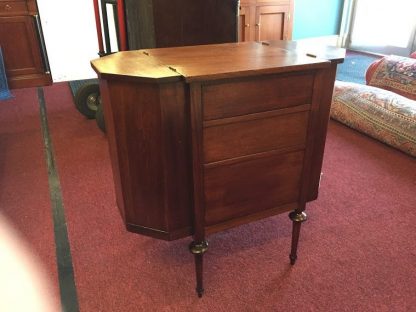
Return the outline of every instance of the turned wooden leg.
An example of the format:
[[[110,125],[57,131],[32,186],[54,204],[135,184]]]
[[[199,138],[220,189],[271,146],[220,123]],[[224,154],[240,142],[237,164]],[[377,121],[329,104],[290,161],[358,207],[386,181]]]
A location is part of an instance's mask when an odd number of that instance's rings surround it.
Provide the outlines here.
[[[307,216],[305,212],[303,211],[299,212],[295,210],[289,214],[289,218],[293,221],[292,242],[291,250],[290,257],[289,255],[291,265],[294,265],[296,261],[297,257],[297,249],[299,238],[300,231],[301,227],[301,223],[307,220]]]
[[[190,245],[189,247],[192,254],[194,254],[195,261],[196,277],[197,284],[196,287],[196,291],[198,295],[198,297],[202,297],[204,291],[203,284],[203,255],[208,249],[208,243],[207,241],[197,242],[193,241]]]

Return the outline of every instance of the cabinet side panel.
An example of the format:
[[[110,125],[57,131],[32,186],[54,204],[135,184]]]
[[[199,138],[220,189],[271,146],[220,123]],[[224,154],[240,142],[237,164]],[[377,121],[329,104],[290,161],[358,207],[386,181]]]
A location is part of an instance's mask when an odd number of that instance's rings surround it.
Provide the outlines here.
[[[315,142],[312,158],[312,168],[310,186],[309,192],[307,200],[310,201],[317,199],[318,195],[321,173],[323,162],[323,158],[328,125],[331,104],[336,73],[337,65],[336,63],[332,63],[330,69],[325,71],[324,78],[324,85],[322,99],[320,102],[317,117],[317,127],[315,131],[317,132],[317,138]]]
[[[110,141],[110,144],[115,144],[117,151],[118,168],[120,176],[120,187],[123,192],[125,223],[159,231],[167,231],[164,208],[163,167],[163,160],[161,150],[162,141],[161,128],[161,115],[159,99],[159,85],[152,84],[116,81],[110,81],[109,86],[110,101],[114,131],[114,142]]]
[[[110,96],[108,84],[107,80],[100,80],[100,94],[104,111],[104,116],[105,120],[107,137],[109,142],[109,150],[112,168],[113,177],[114,181],[117,205],[124,221],[125,221],[125,216],[124,211],[125,211],[123,194],[121,184],[120,169],[119,164],[117,144],[115,135],[114,124],[114,118],[112,108],[110,104]]]

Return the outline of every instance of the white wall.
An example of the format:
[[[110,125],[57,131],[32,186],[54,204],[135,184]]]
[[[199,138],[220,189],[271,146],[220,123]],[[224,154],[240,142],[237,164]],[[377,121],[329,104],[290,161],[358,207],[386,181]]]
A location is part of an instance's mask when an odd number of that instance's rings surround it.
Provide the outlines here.
[[[98,57],[98,46],[93,6],[93,0],[37,0],[41,19],[52,76],[54,82],[93,78],[97,76],[91,68],[89,61]]]

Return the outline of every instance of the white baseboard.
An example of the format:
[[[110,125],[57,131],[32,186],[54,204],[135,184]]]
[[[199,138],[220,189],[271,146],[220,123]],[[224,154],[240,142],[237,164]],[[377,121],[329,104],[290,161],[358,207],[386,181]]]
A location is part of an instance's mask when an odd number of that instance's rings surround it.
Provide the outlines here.
[[[340,36],[338,35],[332,35],[328,36],[324,36],[308,38],[296,40],[297,41],[304,43],[311,44],[323,45],[334,46],[340,46]]]

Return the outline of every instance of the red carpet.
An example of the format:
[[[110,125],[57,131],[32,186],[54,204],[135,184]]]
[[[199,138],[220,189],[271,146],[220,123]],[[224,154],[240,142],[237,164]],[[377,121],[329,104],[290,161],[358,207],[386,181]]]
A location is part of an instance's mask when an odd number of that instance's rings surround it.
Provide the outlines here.
[[[40,125],[39,107],[36,94],[36,89],[27,89],[25,90],[13,90],[14,98],[7,101],[0,101],[0,214],[4,216],[13,228],[21,235],[21,239],[30,247],[35,259],[41,261],[50,278],[51,283],[55,293],[48,296],[57,297],[59,293],[58,286],[54,237],[48,183],[48,179]]]
[[[165,242],[130,233],[125,230],[115,204],[115,198],[106,140],[93,121],[86,120],[74,108],[70,91],[66,84],[58,84],[45,89],[48,117],[63,194],[80,308],[85,311],[412,311],[416,305],[416,234],[413,223],[416,217],[416,160],[406,155],[334,122],[330,123],[319,199],[306,207],[310,219],[302,227],[297,264],[292,268],[289,263],[291,224],[286,215],[278,216],[210,236],[210,249],[205,257],[205,296],[199,300],[194,292],[195,282],[193,258],[187,248],[190,238],[172,242]],[[50,243],[50,237],[38,237],[30,242],[36,246]],[[26,208],[33,215],[40,213],[33,205],[34,199],[20,199],[31,202]],[[5,158],[1,152],[2,171],[15,160]],[[0,201],[4,202],[4,184],[1,185]],[[46,186],[46,176],[35,187]],[[32,182],[22,179],[22,185],[32,186]],[[42,151],[34,148],[33,152],[41,158]],[[50,213],[44,211],[43,219],[50,219]],[[21,138],[9,138],[13,143]],[[52,266],[51,261],[45,261],[45,265]],[[19,226],[29,222],[22,220]]]

